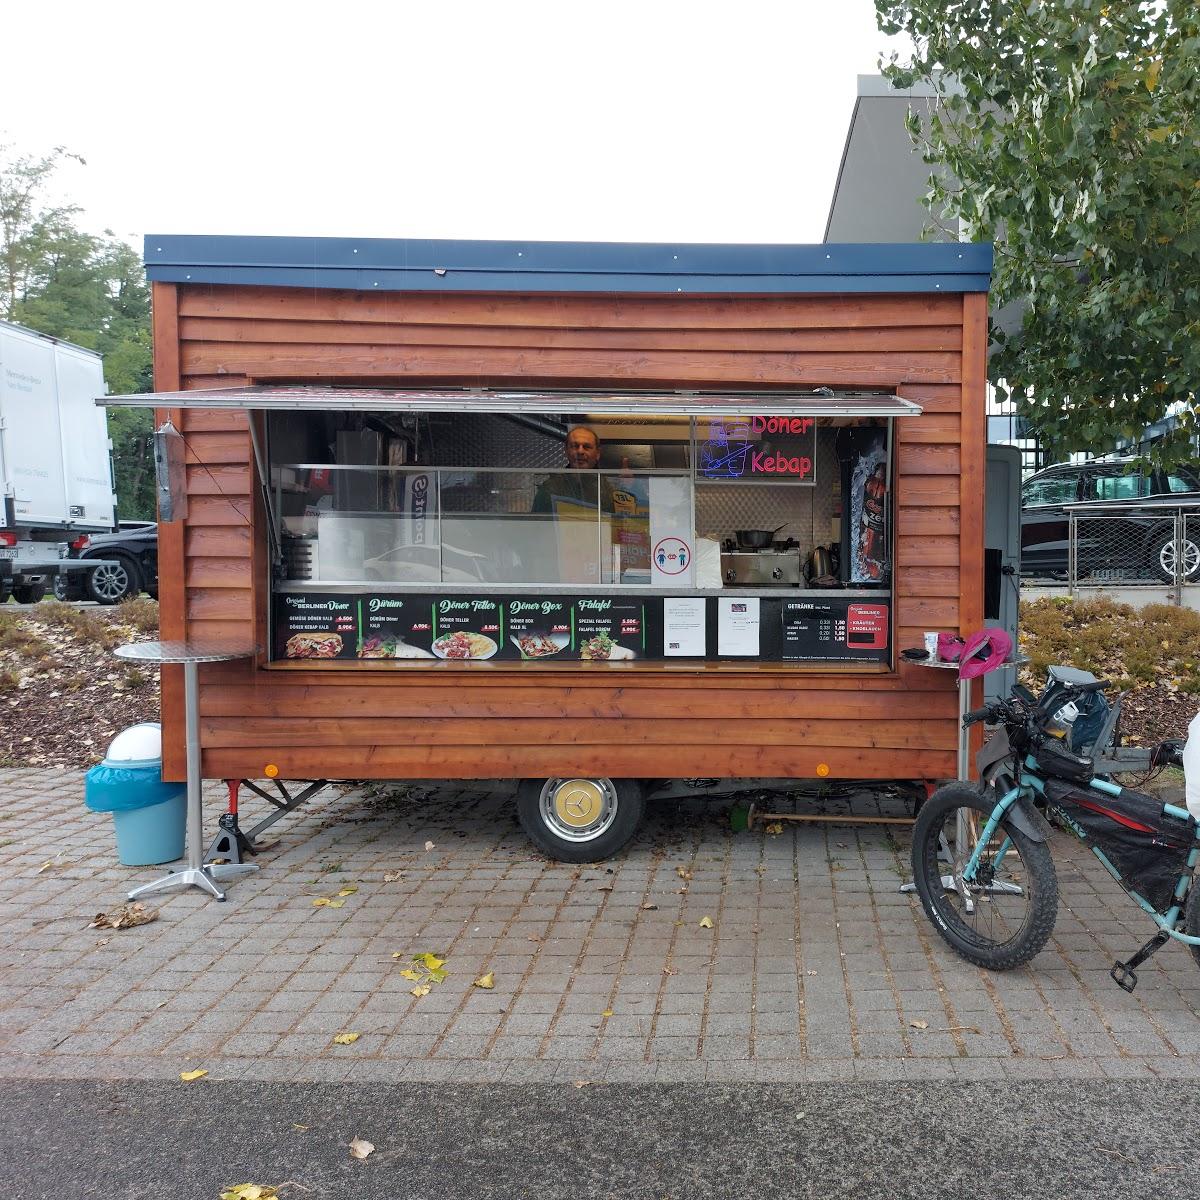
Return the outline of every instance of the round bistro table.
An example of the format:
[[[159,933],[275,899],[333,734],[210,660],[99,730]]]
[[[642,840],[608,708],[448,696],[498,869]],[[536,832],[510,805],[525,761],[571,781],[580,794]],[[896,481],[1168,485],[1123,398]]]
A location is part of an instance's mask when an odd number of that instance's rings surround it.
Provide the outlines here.
[[[254,864],[204,864],[202,847],[203,829],[198,669],[200,663],[224,662],[254,657],[259,652],[255,645],[208,642],[170,642],[155,641],[127,644],[116,648],[113,654],[123,659],[156,664],[183,664],[184,674],[187,792],[186,863],[182,870],[168,872],[164,877],[134,889],[127,895],[130,900],[152,893],[181,890],[191,886],[199,887],[219,901],[225,901],[225,894],[216,882],[220,879],[235,879],[258,869]]]

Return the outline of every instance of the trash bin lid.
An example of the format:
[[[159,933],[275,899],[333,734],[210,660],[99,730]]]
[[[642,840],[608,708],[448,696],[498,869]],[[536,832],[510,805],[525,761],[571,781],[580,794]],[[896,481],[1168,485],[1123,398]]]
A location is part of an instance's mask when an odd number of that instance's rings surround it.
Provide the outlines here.
[[[161,764],[161,725],[156,722],[143,722],[123,730],[111,741],[104,761],[105,765],[131,767],[136,766],[157,765]]]

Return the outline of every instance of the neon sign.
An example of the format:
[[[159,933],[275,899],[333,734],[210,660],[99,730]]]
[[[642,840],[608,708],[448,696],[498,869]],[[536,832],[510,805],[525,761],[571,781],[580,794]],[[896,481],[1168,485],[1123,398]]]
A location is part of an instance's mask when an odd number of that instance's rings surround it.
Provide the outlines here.
[[[699,472],[704,479],[783,479],[806,484],[815,484],[816,439],[815,418],[755,415],[728,421],[717,420],[710,422],[707,439],[700,445]]]

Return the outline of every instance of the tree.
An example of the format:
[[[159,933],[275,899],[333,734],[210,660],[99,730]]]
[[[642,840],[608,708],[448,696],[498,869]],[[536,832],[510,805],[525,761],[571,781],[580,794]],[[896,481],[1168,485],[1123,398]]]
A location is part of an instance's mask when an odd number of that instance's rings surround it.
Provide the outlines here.
[[[39,331],[95,350],[104,356],[105,380],[111,393],[133,393],[151,390],[152,380],[149,291],[136,251],[109,231],[99,238],[82,231],[76,226],[77,207],[49,205],[44,196],[55,170],[66,160],[84,161],[60,147],[40,158],[16,154],[0,145],[0,316]],[[153,519],[155,514],[152,450],[153,414],[148,410],[109,410],[108,421],[119,513],[123,519]]]
[[[1014,301],[1024,308],[1019,330],[1007,334],[993,324],[991,374],[1002,396],[1012,394],[1048,446],[1056,452],[1110,448],[1115,437],[1133,437],[1170,412],[1180,426],[1152,451],[1165,464],[1191,455],[1197,431],[1196,384],[1200,374],[1200,9],[1193,0],[875,0],[880,29],[887,34],[908,33],[916,49],[904,65],[894,53],[883,74],[898,88],[925,81],[938,97],[928,120],[910,114],[910,130],[928,162],[937,165],[926,200],[935,222],[955,221],[975,239],[996,242],[992,311]]]

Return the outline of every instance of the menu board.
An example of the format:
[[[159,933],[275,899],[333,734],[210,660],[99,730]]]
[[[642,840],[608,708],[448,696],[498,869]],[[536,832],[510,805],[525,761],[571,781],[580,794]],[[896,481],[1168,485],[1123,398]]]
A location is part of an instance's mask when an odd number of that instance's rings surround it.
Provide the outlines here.
[[[888,663],[890,659],[890,598],[740,596],[729,591],[719,596],[679,596],[461,595],[374,593],[288,593],[274,596],[273,658],[292,660],[410,660],[474,662],[612,663],[677,659]]]
[[[497,655],[504,643],[502,606],[495,598],[473,597],[440,597],[431,600],[432,616],[432,637],[430,649],[434,656],[440,659],[457,661],[489,659]]]
[[[887,662],[889,657],[890,608],[887,603],[875,602],[865,603],[845,598],[785,600],[781,604],[782,638],[781,658],[785,661],[852,661]]]
[[[362,659],[433,658],[429,646],[432,639],[432,614],[429,602],[410,597],[372,596],[359,598],[355,603],[360,632],[355,647],[355,657]]]
[[[342,596],[286,594],[277,598],[275,622],[278,657],[316,659],[354,658],[358,631],[355,598]]]
[[[575,601],[573,606],[574,624],[572,647],[582,661],[625,661],[644,657],[646,648],[644,603],[640,600],[617,597],[591,597]]]
[[[565,657],[572,644],[572,605],[569,600],[534,597],[513,597],[505,605],[508,644],[522,660],[538,660]]]
[[[617,662],[644,658],[646,654],[646,613],[642,600],[627,600],[621,596],[591,596],[586,600],[575,600],[575,634],[572,647],[583,662]]]

